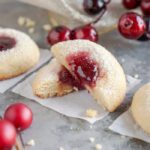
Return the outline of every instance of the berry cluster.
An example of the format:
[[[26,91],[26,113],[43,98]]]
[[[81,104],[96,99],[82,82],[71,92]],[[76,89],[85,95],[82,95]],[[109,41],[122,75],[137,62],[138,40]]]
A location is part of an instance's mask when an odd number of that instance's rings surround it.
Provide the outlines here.
[[[133,9],[139,7],[140,7],[142,11],[144,16],[143,17],[140,15],[136,13],[132,12],[128,12],[122,15],[120,19],[119,18],[118,29],[122,36],[129,39],[136,39],[140,41],[145,41],[150,39],[150,0],[123,0],[122,2],[125,8],[129,9]]]
[[[64,41],[78,39],[86,39],[90,40],[94,42],[97,42],[98,40],[98,34],[96,30],[93,25],[94,24],[89,24],[87,25],[73,29],[72,31],[68,28],[64,26],[57,26],[52,29],[48,34],[47,39],[48,43],[51,45],[55,44],[61,41]]]
[[[78,27],[72,30],[65,26],[59,26],[55,27],[51,30],[49,32],[47,38],[48,43],[51,45],[55,44],[59,42],[64,41],[78,39],[86,39],[95,42],[97,42],[99,38],[98,33],[95,28],[94,26],[101,18],[105,12],[107,8],[107,4],[111,1],[109,0],[84,0],[83,3],[83,8],[87,14],[88,13],[90,15],[95,15],[99,14],[98,18],[93,22],[80,27]]]
[[[4,118],[1,118],[0,123],[0,150],[11,150],[12,148],[16,143],[17,133],[20,134],[20,132],[26,129],[31,125],[33,117],[31,109],[26,106],[25,104],[21,103],[16,103],[11,105],[6,109],[6,110],[4,114]]]

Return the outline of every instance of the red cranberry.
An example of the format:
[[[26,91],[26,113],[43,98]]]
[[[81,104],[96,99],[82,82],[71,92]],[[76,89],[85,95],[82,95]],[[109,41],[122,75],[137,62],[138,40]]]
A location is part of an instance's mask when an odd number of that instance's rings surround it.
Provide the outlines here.
[[[63,67],[59,73],[59,79],[62,83],[70,85],[79,89],[79,90],[83,89],[83,86],[80,85],[79,81],[78,81],[75,79],[74,78],[67,69]]]
[[[6,120],[0,120],[0,150],[10,150],[16,142],[16,137],[17,135],[15,127],[8,121]]]
[[[76,78],[80,81],[80,84],[84,85],[95,86],[96,81],[99,75],[99,65],[91,58],[89,53],[88,52],[84,52],[80,51],[82,52],[74,53],[72,54],[67,57],[67,62],[68,62],[71,69]]]
[[[138,7],[139,5],[140,7],[141,0],[123,0],[122,2],[125,8],[129,9],[133,9]]]
[[[150,0],[142,0],[141,5],[142,12],[145,14],[143,15],[150,16]]]
[[[51,30],[49,32],[47,38],[48,43],[51,45],[58,43],[58,42],[70,40],[70,29],[64,26],[59,26],[55,27]]]
[[[6,110],[4,116],[5,119],[8,120],[15,126],[18,131],[21,131],[26,129],[31,125],[33,117],[31,109],[29,107],[22,103],[17,103],[10,105]]]
[[[12,48],[15,46],[16,42],[14,38],[4,36],[0,36],[0,51],[4,51]]]
[[[84,10],[89,14],[91,15],[95,15],[101,12],[103,8],[104,9],[106,6],[106,5],[104,1],[102,0],[84,0],[83,3]]]
[[[144,19],[139,15],[135,13],[131,12],[127,13],[126,13],[123,15],[121,17],[118,24],[118,28],[121,34],[126,38],[133,39],[137,39],[142,36],[145,32],[146,26]]]
[[[85,39],[89,40],[93,42],[97,42],[98,40],[98,34],[96,30],[93,26],[94,25],[89,24],[84,26],[76,28],[73,30],[72,29],[71,35],[71,39],[74,39],[72,40],[77,39]]]

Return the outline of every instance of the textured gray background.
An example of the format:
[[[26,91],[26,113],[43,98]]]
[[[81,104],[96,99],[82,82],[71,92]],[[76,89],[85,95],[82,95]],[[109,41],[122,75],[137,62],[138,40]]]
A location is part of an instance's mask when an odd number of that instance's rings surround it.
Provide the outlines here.
[[[93,125],[93,129],[90,128],[90,124],[84,121],[77,119],[67,117],[60,114],[49,109],[43,107],[38,104],[31,101],[27,99],[17,95],[10,92],[5,93],[0,95],[0,114],[3,114],[3,111],[7,105],[16,101],[21,101],[28,104],[32,108],[34,115],[34,121],[31,128],[23,133],[23,138],[25,142],[31,139],[35,139],[36,145],[33,147],[29,147],[26,149],[33,150],[57,150],[61,145],[66,150],[94,150],[96,142],[102,144],[104,150],[150,150],[150,144],[148,144],[139,140],[133,139],[126,137],[122,137],[119,135],[108,130],[107,128],[112,122],[121,112],[125,111],[126,107],[123,106],[114,113],[108,116],[103,120],[98,122]],[[105,35],[100,38],[100,43],[103,45],[115,55],[123,66],[126,73],[132,75],[138,74],[143,83],[149,81],[150,73],[150,42],[140,42],[127,40],[123,38],[119,35],[117,31],[114,31]],[[45,40],[46,32],[41,29],[42,25],[48,22],[48,15],[46,11],[24,4],[10,0],[0,0],[0,26],[5,27],[9,27],[18,29],[27,32],[27,30],[17,25],[17,20],[18,16],[29,16],[37,21],[36,32],[30,36],[43,48],[47,47]],[[89,137],[95,137],[95,144],[89,142]],[[125,62],[121,62],[124,58]],[[73,128],[72,130],[69,128]]]

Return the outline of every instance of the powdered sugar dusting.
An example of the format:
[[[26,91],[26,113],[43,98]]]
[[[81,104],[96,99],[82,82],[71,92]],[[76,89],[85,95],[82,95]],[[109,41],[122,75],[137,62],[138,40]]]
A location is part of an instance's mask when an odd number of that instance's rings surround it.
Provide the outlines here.
[[[16,46],[12,48],[9,50],[0,52],[0,54],[1,60],[6,58],[8,55],[12,55],[19,56],[22,52],[23,54],[25,50],[23,49],[29,49],[27,48],[31,49],[32,45],[34,47],[32,48],[37,47],[33,40],[27,35],[25,33],[12,29],[7,28],[5,29],[0,29],[0,35],[7,36],[15,39],[16,41]]]

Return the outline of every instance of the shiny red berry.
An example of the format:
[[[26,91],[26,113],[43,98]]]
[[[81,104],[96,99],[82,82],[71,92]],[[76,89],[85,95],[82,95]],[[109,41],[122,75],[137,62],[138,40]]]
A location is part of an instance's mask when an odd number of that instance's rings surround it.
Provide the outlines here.
[[[122,2],[123,6],[127,9],[133,9],[138,7],[139,5],[140,7],[141,0],[122,0]]]
[[[15,127],[10,122],[6,120],[0,120],[0,150],[11,150],[11,149],[16,142],[16,137],[17,135]]]
[[[55,27],[51,30],[49,32],[47,38],[48,43],[51,45],[58,43],[58,42],[70,40],[70,29],[64,26],[57,26]]]
[[[141,9],[144,15],[149,16],[150,16],[150,0],[142,0],[141,5]]]
[[[141,16],[137,14],[132,12],[128,12],[128,13],[123,14],[119,20],[118,27],[119,31],[123,37],[124,36],[125,38],[132,39],[137,39],[142,36],[145,32],[146,28],[146,25],[144,20]]]
[[[33,115],[31,109],[29,107],[22,103],[17,103],[10,105],[6,110],[4,116],[5,119],[9,121],[15,126],[18,131],[21,131],[27,129],[31,124],[33,119]]]
[[[94,25],[89,24],[84,26],[76,28],[73,30],[72,29],[71,35],[71,39],[74,39],[72,40],[77,39],[85,39],[89,40],[93,42],[97,42],[98,40],[98,34],[96,30],[93,26]]]
[[[89,14],[91,15],[95,15],[99,13],[100,13],[103,8],[107,6],[106,5],[104,1],[105,0],[84,0],[83,3],[84,10]]]

